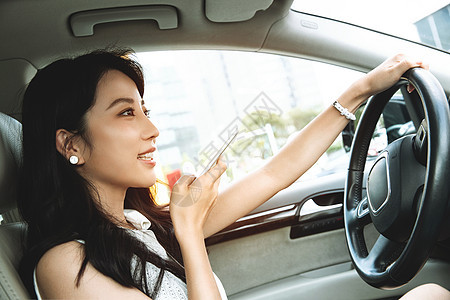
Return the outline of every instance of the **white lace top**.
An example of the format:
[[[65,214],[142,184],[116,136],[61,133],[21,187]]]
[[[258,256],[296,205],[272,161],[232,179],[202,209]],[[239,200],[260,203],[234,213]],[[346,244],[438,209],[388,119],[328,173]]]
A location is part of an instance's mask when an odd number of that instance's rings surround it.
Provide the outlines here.
[[[137,211],[126,209],[124,211],[126,219],[137,229],[135,230],[130,230],[135,236],[137,238],[144,242],[149,248],[164,259],[168,259],[167,253],[158,241],[153,231],[149,230],[151,223],[147,218]],[[184,282],[170,272],[166,271],[162,280],[159,292],[155,300],[181,300],[188,299],[187,294],[187,288]],[[157,281],[159,273],[159,268],[152,264],[147,262],[146,270],[147,274],[147,279],[151,289],[153,289]],[[214,274],[215,279],[221,296],[223,300],[226,300],[227,298],[224,288],[218,277]],[[33,278],[34,280],[34,286],[38,300],[42,299],[40,295],[36,279],[36,270],[34,270]]]

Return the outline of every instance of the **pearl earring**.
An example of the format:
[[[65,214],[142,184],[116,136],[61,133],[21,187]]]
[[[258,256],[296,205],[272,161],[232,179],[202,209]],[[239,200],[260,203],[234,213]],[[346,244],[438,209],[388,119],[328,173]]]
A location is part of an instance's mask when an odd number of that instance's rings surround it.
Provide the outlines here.
[[[75,165],[77,164],[79,160],[77,156],[73,155],[71,156],[70,156],[69,160],[71,164]]]

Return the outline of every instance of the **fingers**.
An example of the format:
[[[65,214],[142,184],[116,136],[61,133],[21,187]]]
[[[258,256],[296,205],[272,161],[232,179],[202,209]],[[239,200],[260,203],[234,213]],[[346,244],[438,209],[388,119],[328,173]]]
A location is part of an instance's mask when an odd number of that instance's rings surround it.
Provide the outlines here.
[[[417,67],[418,67],[422,68],[426,70],[429,70],[429,64],[425,62],[421,61],[417,61],[415,62],[416,66]]]
[[[399,64],[401,65],[402,69],[406,69],[406,70],[411,68],[418,67],[421,65],[416,61],[415,61],[408,57],[403,55],[402,54],[400,60]]]
[[[417,62],[419,66],[420,67],[428,71],[430,70],[430,67],[428,63],[420,61],[421,62]]]
[[[391,59],[398,63],[399,67],[399,72],[402,73],[409,69],[417,67],[422,68],[426,70],[429,70],[429,64],[420,60],[415,60],[403,54],[399,54],[395,56]],[[415,89],[413,85],[409,84],[408,83],[407,88],[408,93],[412,93]]]
[[[191,183],[197,178],[193,175],[183,175],[175,184],[172,189],[170,201],[171,206],[187,207],[195,204],[198,200],[199,193],[196,193],[196,191],[192,190]]]
[[[174,189],[175,187],[179,188],[184,187],[188,187],[196,178],[196,176],[194,175],[182,175],[176,183],[175,182]]]
[[[226,163],[222,161],[222,156],[220,156],[215,165],[202,176],[207,176],[213,181],[211,182],[216,182],[226,170],[228,168],[227,167]]]
[[[429,64],[420,60],[413,59],[413,58],[407,55],[403,54],[398,54],[387,60],[392,62],[391,67],[399,67],[399,69],[405,71],[411,68],[418,67],[428,70],[429,70]]]
[[[216,164],[209,170],[203,175],[197,178],[196,176],[192,175],[184,175],[177,181],[172,190],[171,202],[180,206],[188,206],[187,203],[191,205],[199,200],[201,196],[204,192],[209,191],[205,195],[210,192],[217,193],[218,186],[220,182],[220,178],[227,168],[226,164],[219,158]]]

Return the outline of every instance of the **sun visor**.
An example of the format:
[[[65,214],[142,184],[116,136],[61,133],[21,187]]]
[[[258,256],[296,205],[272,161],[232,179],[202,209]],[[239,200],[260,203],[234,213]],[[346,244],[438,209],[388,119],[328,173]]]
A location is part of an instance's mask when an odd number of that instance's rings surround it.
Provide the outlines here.
[[[244,1],[240,0],[205,0],[205,12],[207,19],[213,22],[221,23],[236,22],[245,21],[249,20],[254,17],[255,13],[261,10],[265,10],[270,7],[274,0],[248,0]]]

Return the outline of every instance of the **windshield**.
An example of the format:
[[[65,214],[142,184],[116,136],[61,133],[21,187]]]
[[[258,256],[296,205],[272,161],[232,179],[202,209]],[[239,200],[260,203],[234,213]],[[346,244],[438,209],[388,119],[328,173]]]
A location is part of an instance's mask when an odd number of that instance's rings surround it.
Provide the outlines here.
[[[434,0],[430,1],[416,0],[384,0],[372,1],[346,0],[337,1],[333,0],[325,0],[311,1],[295,0],[292,6],[294,10],[346,22],[375,30],[425,44],[445,51],[450,52],[450,0]]]

